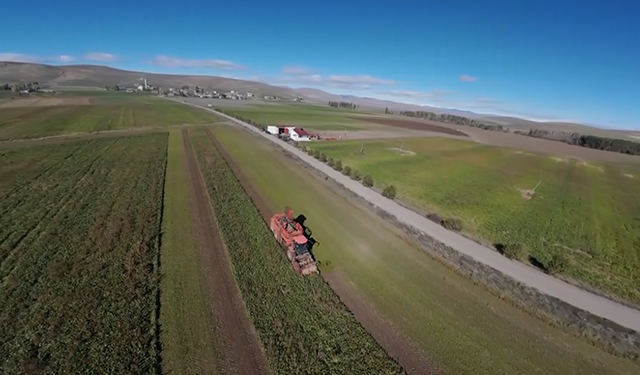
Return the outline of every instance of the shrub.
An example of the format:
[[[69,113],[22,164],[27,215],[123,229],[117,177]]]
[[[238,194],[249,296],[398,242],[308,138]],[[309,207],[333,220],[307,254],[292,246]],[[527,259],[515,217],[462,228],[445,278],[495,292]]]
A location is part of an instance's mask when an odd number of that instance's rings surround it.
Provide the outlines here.
[[[343,170],[342,168],[342,173],[347,176],[350,176],[352,171],[351,172],[351,168],[348,166],[344,166]]]
[[[446,218],[442,220],[441,225],[447,229],[455,231],[461,231],[463,228],[462,222],[460,219],[456,218]]]
[[[387,185],[383,190],[382,195],[387,198],[390,199],[394,199],[396,195],[396,189],[394,185]]]
[[[373,178],[369,175],[367,175],[363,177],[362,181],[363,185],[367,186],[368,187],[372,187],[374,183],[373,180]]]
[[[326,162],[327,161],[327,157],[324,153],[320,153],[319,160],[323,162]]]
[[[327,163],[328,165],[333,167],[334,165],[334,159],[331,157],[329,157],[327,161]]]
[[[434,213],[430,213],[425,216],[428,218],[428,219],[440,225],[442,225],[443,220],[442,219],[438,214]]]
[[[307,152],[310,156],[314,156],[314,154],[315,154],[313,149],[309,148],[306,150]]]
[[[545,266],[548,272],[552,274],[556,274],[564,272],[567,268],[569,264],[568,258],[563,254],[554,254],[547,264]]]
[[[338,159],[334,160],[333,167],[335,170],[340,171],[342,170],[342,164],[341,160],[336,160]]]
[[[313,152],[313,156],[317,159],[320,160],[321,154],[318,150],[314,150]]]
[[[503,253],[507,258],[517,260],[525,260],[528,255],[528,251],[524,245],[517,243],[519,244],[510,244],[504,245],[503,249]]]
[[[306,145],[301,145],[300,149],[305,152],[307,151],[307,149]]]
[[[357,180],[355,181],[359,181],[361,180],[361,176],[360,172],[354,169],[352,169],[351,175],[352,179]]]

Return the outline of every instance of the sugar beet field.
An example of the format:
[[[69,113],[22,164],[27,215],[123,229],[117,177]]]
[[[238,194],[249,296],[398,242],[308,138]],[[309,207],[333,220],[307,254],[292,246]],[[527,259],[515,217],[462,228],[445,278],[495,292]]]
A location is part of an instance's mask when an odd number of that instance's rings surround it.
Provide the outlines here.
[[[158,365],[155,334],[158,242],[167,141],[166,134],[91,141],[80,143],[18,149],[0,153],[3,162],[0,171],[0,307],[0,373],[14,374],[46,369],[52,373],[86,374],[94,373],[153,373]]]
[[[401,373],[401,369],[355,319],[329,286],[318,276],[302,278],[295,274],[253,203],[216,147],[213,135],[202,130],[182,130],[168,132],[30,146],[0,150],[0,374],[29,373],[84,374],[109,373],[117,374],[198,373],[341,373],[382,374]],[[204,184],[211,207],[198,211],[213,216],[217,235],[225,244],[207,247],[206,236],[198,230],[197,216],[189,215],[197,201],[187,187],[199,178]],[[234,303],[232,315],[225,311],[225,293],[237,293],[241,304]],[[213,272],[201,261],[214,253],[222,260]],[[218,274],[227,268],[232,287],[220,285]],[[254,339],[257,346],[242,357],[237,348],[251,346]],[[233,323],[242,325],[241,333],[234,334]],[[196,172],[188,168],[190,158],[196,165]],[[260,367],[260,357],[264,357],[268,368]],[[236,317],[247,315],[246,323]],[[243,366],[247,360],[258,365]]]

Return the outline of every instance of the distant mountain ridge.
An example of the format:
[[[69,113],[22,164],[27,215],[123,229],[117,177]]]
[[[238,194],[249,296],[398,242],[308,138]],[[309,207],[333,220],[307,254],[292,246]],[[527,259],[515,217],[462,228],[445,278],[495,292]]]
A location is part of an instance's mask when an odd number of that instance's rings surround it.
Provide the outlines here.
[[[155,86],[163,87],[198,86],[208,89],[223,91],[235,90],[253,92],[257,97],[274,96],[289,100],[301,95],[308,102],[321,104],[331,101],[347,101],[358,105],[362,108],[378,109],[387,108],[395,112],[402,111],[421,111],[462,116],[515,129],[527,131],[532,128],[597,135],[605,137],[622,137],[639,141],[640,131],[632,131],[603,129],[576,123],[546,122],[538,122],[512,117],[487,115],[470,111],[402,103],[386,100],[350,95],[338,95],[314,88],[294,88],[270,85],[266,83],[215,76],[197,75],[164,74],[130,71],[97,65],[74,65],[56,66],[41,64],[10,62],[0,62],[0,83],[29,82],[34,81],[52,86],[88,86],[99,87],[140,83],[143,77]]]

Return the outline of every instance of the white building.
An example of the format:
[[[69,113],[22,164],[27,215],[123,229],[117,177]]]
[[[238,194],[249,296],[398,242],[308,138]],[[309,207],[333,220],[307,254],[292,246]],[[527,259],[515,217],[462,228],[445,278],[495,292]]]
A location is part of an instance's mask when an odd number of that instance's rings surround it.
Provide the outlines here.
[[[303,141],[311,141],[309,133],[302,129],[297,127],[289,127],[287,128],[290,138],[294,141],[298,141],[296,142]]]

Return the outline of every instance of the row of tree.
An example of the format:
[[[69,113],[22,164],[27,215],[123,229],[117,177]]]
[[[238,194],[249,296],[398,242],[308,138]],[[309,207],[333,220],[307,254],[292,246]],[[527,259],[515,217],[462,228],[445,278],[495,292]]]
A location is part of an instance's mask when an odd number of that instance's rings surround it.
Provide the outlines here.
[[[475,127],[487,130],[508,132],[509,130],[502,127],[502,125],[494,124],[488,124],[469,118],[462,116],[446,114],[437,114],[432,112],[420,111],[403,111],[399,113],[404,116],[422,118],[428,120],[454,124],[464,126]],[[384,113],[389,113],[387,108]]]
[[[30,82],[28,83],[19,83],[13,84],[5,83],[1,85],[0,84],[0,89],[5,90],[11,90],[18,93],[23,90],[27,90],[29,92],[37,92],[39,88],[39,83],[37,82]]]
[[[329,101],[328,104],[329,106],[339,108],[356,109],[360,106],[349,102],[341,102]]]
[[[607,151],[616,152],[633,155],[640,155],[640,143],[628,140],[601,137],[592,135],[583,135],[579,133],[561,132],[536,129],[531,129],[526,135],[533,137],[546,139],[564,142],[573,145],[589,148]]]

